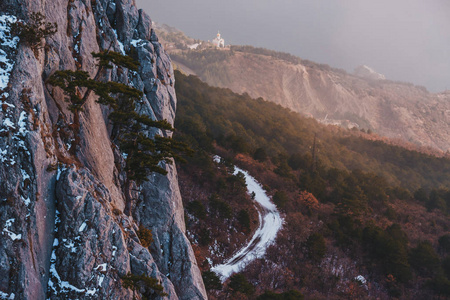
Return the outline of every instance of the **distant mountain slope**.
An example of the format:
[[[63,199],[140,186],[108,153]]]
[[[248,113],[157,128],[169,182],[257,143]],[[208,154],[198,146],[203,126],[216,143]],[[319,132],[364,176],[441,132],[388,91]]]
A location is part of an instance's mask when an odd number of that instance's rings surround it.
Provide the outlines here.
[[[445,152],[450,149],[450,93],[433,94],[428,92],[425,88],[407,83],[394,82],[385,80],[371,80],[348,74],[344,71],[298,58],[288,54],[246,46],[232,46],[230,51],[210,49],[195,51],[173,47],[171,55],[175,63],[181,63],[194,71],[203,80],[211,85],[229,88],[238,93],[247,93],[253,98],[261,97],[303,114],[311,116],[327,124],[344,124],[361,128],[374,130],[380,134],[392,138],[400,138],[419,145],[433,147]]]
[[[203,275],[209,299],[304,299],[329,299],[426,299],[450,296],[450,274],[449,270],[450,238],[449,230],[450,194],[449,185],[450,159],[438,158],[368,139],[375,135],[320,124],[311,118],[306,118],[276,104],[234,93],[228,89],[210,87],[195,76],[186,76],[175,70],[178,105],[174,138],[188,142],[195,151],[185,164],[178,165],[181,195],[187,211],[186,228]],[[241,273],[233,275],[222,284],[211,269],[236,253],[229,248],[239,249],[236,245],[248,236],[256,222],[243,183],[244,176],[233,176],[234,164],[258,180],[280,210],[285,222],[273,245],[268,248],[264,258],[251,261]],[[219,164],[213,163],[214,153],[226,159]],[[282,297],[281,292],[294,295]]]

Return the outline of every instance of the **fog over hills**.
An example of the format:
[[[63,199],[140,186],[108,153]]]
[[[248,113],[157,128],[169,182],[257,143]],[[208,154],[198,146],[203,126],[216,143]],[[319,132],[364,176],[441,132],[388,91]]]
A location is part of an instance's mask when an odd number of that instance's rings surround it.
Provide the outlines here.
[[[149,2],[137,0],[137,4],[151,14],[155,21],[177,27],[190,36],[206,40],[212,39],[219,29],[226,43],[257,46],[291,53],[307,59],[352,71],[358,65],[368,65],[392,80],[399,80],[425,86],[433,93],[450,89],[450,42],[446,33],[450,27],[450,20],[448,14],[450,3],[444,0],[429,1],[413,0],[379,1],[373,2],[353,0],[343,2],[299,0],[259,1],[254,0],[244,1],[232,0],[228,1],[208,0],[183,1],[178,0],[156,1]]]

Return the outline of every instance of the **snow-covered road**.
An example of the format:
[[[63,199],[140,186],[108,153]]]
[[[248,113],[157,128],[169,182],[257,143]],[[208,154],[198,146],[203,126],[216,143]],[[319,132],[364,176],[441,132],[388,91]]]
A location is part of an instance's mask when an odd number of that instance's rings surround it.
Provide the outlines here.
[[[245,266],[253,260],[264,256],[267,248],[270,245],[274,242],[278,232],[282,227],[283,220],[280,215],[275,205],[267,195],[260,184],[251,176],[245,171],[235,166],[235,170],[234,174],[241,172],[244,174],[249,194],[255,193],[254,200],[260,205],[255,205],[259,215],[259,226],[249,243],[242,248],[223,264],[217,265],[210,269],[219,275],[222,281],[224,281],[234,273],[239,272],[245,268]],[[220,157],[214,156],[215,161],[220,161]]]

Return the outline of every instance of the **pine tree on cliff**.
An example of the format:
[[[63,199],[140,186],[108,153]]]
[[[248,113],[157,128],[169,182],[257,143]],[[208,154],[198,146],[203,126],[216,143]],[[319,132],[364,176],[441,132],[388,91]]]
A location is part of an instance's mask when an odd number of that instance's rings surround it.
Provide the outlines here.
[[[153,172],[167,174],[166,170],[161,166],[161,162],[171,163],[174,158],[182,159],[177,153],[190,151],[186,144],[176,141],[169,137],[157,134],[152,138],[146,133],[146,129],[156,128],[163,134],[167,131],[174,131],[173,127],[165,120],[157,121],[136,112],[136,102],[140,100],[143,94],[140,90],[118,82],[101,82],[97,77],[104,70],[113,68],[112,64],[135,72],[140,64],[130,57],[111,51],[103,51],[92,55],[99,60],[99,70],[96,78],[92,79],[86,71],[61,70],[54,73],[47,82],[54,86],[60,87],[68,97],[69,109],[74,113],[74,123],[77,124],[84,105],[92,92],[98,96],[97,102],[103,105],[109,106],[112,110],[109,117],[113,124],[113,140],[117,141],[126,163],[125,167],[126,177],[124,188],[126,199],[125,213],[129,215],[131,211],[133,181],[139,184],[148,180],[148,176]]]

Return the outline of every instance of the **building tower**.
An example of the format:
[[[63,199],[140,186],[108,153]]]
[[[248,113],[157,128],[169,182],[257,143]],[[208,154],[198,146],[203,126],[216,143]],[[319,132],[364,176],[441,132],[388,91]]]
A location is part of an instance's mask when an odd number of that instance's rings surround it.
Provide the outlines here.
[[[219,31],[218,32],[216,38],[213,39],[212,42],[215,46],[219,48],[223,48],[225,47],[225,43],[223,38],[221,38],[221,35]]]

